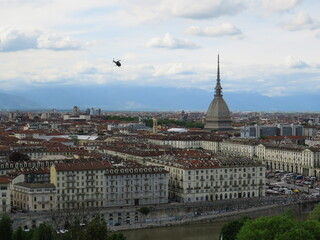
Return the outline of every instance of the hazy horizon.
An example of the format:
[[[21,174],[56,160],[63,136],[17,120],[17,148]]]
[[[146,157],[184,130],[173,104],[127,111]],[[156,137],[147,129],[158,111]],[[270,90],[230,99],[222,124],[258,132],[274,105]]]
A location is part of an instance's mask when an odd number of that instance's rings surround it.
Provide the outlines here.
[[[111,101],[115,102],[114,109],[200,109],[205,111],[210,102],[216,78],[217,54],[220,53],[221,83],[230,110],[255,111],[259,110],[278,111],[320,111],[316,103],[320,86],[320,64],[318,47],[320,40],[320,19],[318,15],[320,1],[310,0],[201,0],[196,2],[189,0],[129,1],[94,0],[90,1],[35,0],[27,1],[18,0],[8,1],[0,1],[0,63],[1,67],[0,82],[1,92],[24,98],[15,100],[24,107],[44,104],[46,108],[53,106],[50,96],[41,94],[41,89],[47,93],[56,95],[59,109],[62,101],[67,99],[65,108],[75,105],[88,106],[81,103],[82,95],[76,96],[70,89],[74,88],[89,89],[96,91],[107,89],[110,94],[120,88],[135,88],[140,96],[146,94],[141,88],[154,88],[143,101],[129,93],[123,94],[121,102],[116,96],[103,102],[99,92],[99,100],[94,101],[95,94],[91,92],[86,101],[93,106],[111,108]],[[172,89],[169,96],[156,97],[157,101],[164,101],[162,105],[150,106],[151,96],[157,94],[157,89]],[[60,93],[63,89],[75,99],[68,99]],[[117,68],[112,59],[121,59],[122,66]],[[162,99],[169,98],[174,103],[176,97],[181,103],[174,104]],[[185,94],[189,88],[195,91],[195,95]],[[11,105],[3,100],[0,109]],[[243,99],[233,100],[231,94],[238,95]],[[183,106],[181,97],[194,98],[186,100]],[[193,102],[198,102],[200,106],[195,106]]]

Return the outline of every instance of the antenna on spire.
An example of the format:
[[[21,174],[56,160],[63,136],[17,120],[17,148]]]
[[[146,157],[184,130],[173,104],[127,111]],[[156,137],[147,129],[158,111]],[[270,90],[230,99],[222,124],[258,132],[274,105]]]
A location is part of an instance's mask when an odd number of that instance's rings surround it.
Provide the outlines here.
[[[218,57],[217,72],[217,81],[215,89],[215,97],[222,97],[222,93],[221,92],[222,88],[220,82],[220,65],[219,58],[219,54],[218,52]]]
[[[219,64],[220,66],[219,61],[219,52],[218,54],[218,60],[217,73],[217,79],[220,83],[220,67]]]

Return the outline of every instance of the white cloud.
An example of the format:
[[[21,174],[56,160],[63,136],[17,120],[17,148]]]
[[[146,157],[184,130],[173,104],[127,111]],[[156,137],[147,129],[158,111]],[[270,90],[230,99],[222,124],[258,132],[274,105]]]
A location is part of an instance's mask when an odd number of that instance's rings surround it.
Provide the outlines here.
[[[153,76],[166,76],[179,75],[183,76],[187,75],[194,74],[196,73],[195,69],[190,66],[187,66],[181,63],[173,63],[175,64],[171,64],[157,67],[154,72]]]
[[[7,28],[2,28],[4,29],[0,29],[0,51],[8,52],[13,51],[17,51],[29,49],[33,49],[37,48],[37,39],[40,35],[40,32],[36,30],[25,30],[25,31],[17,29]]]
[[[229,16],[235,15],[240,12],[246,8],[246,1],[242,0],[200,0],[196,1],[192,0],[174,0],[176,1],[168,0],[151,0],[147,1],[143,0],[139,0],[134,2],[131,1],[125,2],[130,6],[127,11],[134,16],[135,16],[136,20],[145,22],[151,19],[164,19],[174,17],[182,18],[199,19],[206,19],[215,18],[228,15]]]
[[[212,27],[208,27],[202,28],[198,26],[192,26],[188,28],[185,32],[186,34],[202,36],[216,37],[231,36],[238,36],[242,34],[241,30],[240,30],[230,23],[222,23],[221,25]]]
[[[292,56],[287,56],[285,60],[287,66],[291,68],[306,68],[310,66],[303,61],[299,59],[297,59]]]
[[[40,30],[34,29],[25,29],[11,28],[8,27],[0,29],[0,52],[10,52],[21,51],[31,49],[40,49],[63,50],[77,50],[82,48],[88,44],[86,43],[81,43],[68,37],[60,36],[56,34],[48,33]]]
[[[262,0],[263,7],[269,10],[270,11],[286,11],[290,10],[294,8],[300,3],[304,0]]]
[[[320,22],[313,19],[308,13],[304,12],[299,12],[294,18],[288,21],[281,23],[282,27],[287,30],[291,31],[306,30],[312,30],[316,29],[320,27]]]
[[[76,50],[81,49],[87,45],[89,44],[87,43],[84,44],[69,37],[60,36],[56,34],[42,34],[37,40],[38,45],[37,43],[38,48],[43,49],[62,50]]]
[[[200,46],[199,46],[187,39],[181,40],[173,37],[168,33],[166,33],[163,38],[158,38],[160,37],[153,38],[148,42],[146,46],[150,48],[157,48],[176,49],[193,49],[200,48]]]
[[[235,0],[201,0],[197,1],[189,0],[178,0],[176,1],[163,1],[167,6],[172,15],[179,17],[199,19],[212,18],[219,17],[225,15],[234,15],[242,11],[245,7],[243,1]]]

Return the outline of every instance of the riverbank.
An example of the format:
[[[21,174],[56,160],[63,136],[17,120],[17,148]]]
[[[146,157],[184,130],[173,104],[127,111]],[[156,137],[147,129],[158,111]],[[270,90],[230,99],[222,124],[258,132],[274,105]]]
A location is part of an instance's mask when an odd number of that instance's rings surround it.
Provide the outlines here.
[[[286,210],[292,210],[295,215],[301,216],[306,214],[311,211],[314,207],[319,201],[317,199],[312,201],[304,201],[292,203],[284,204],[279,204],[264,206],[232,211],[220,211],[215,214],[207,213],[202,213],[193,217],[189,218],[165,221],[161,221],[149,223],[143,223],[131,224],[116,226],[109,226],[109,229],[113,231],[122,231],[129,230],[150,228],[169,227],[173,226],[193,224],[198,223],[221,222],[226,222],[232,219],[237,219],[241,218],[245,216],[252,218],[256,218],[262,216],[271,216],[285,213]]]

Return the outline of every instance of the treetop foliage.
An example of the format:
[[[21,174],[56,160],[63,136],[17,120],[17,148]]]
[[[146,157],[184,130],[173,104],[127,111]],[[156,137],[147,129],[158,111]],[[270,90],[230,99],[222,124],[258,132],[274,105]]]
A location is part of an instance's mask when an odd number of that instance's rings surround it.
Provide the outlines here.
[[[38,227],[25,231],[19,226],[16,231],[12,231],[12,223],[10,217],[6,215],[3,215],[0,220],[0,240],[126,240],[126,237],[121,233],[114,233],[110,235],[107,229],[107,225],[104,219],[101,215],[97,215],[86,225],[80,225],[80,221],[76,219],[73,223],[68,226],[68,229],[63,230],[69,230],[62,233],[59,228],[57,230],[47,223],[41,223]]]

